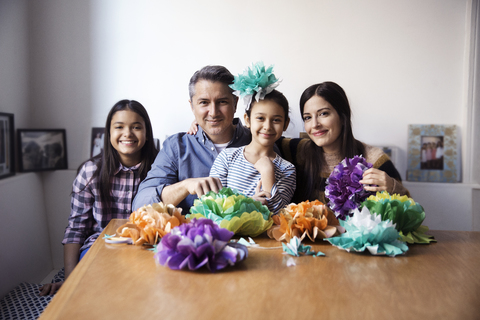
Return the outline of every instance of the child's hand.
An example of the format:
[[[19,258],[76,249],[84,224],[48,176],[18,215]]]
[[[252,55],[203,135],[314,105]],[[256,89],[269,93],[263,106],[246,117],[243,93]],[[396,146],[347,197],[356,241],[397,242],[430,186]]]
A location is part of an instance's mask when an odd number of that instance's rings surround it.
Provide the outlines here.
[[[254,196],[252,197],[253,199],[262,203],[262,205],[267,205],[267,198],[271,198],[271,193],[266,191],[261,190],[262,186],[262,181],[261,179],[257,185]]]
[[[257,169],[261,175],[274,173],[274,165],[270,158],[266,156],[262,156],[254,165],[255,169]]]
[[[46,284],[39,288],[40,292],[40,296],[52,295],[55,294],[62,285],[63,284],[63,280],[62,282],[50,283]]]
[[[187,130],[187,134],[191,135],[195,135],[198,131],[198,124],[196,120],[194,120],[191,125],[188,131]]]

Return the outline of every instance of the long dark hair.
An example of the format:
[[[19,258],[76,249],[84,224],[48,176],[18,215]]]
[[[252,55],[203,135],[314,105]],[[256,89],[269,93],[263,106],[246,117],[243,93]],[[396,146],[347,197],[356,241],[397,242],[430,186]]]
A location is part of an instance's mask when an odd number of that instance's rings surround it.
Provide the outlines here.
[[[342,129],[340,136],[341,140],[341,152],[342,158],[348,157],[351,158],[357,155],[364,154],[365,150],[364,145],[358,140],[354,139],[351,122],[351,109],[345,91],[337,84],[333,82],[324,82],[322,83],[313,85],[307,88],[302,94],[300,100],[300,112],[303,116],[305,104],[308,100],[314,96],[319,96],[326,100],[336,111],[341,119]],[[299,201],[305,201],[305,197],[310,200],[315,200],[316,195],[315,190],[323,189],[325,184],[325,178],[321,176],[321,171],[324,167],[326,163],[323,148],[318,146],[311,140],[305,144],[305,164],[299,171],[297,175],[299,179],[297,183],[297,190],[294,200],[303,199]]]
[[[99,155],[95,156],[81,164],[78,170],[80,170],[85,162],[92,161],[98,166],[92,177],[91,181],[97,178],[98,188],[103,209],[110,213],[110,203],[112,202],[111,187],[113,175],[120,166],[120,158],[116,149],[112,145],[110,141],[110,127],[113,116],[116,112],[126,110],[132,111],[140,115],[145,122],[146,134],[146,141],[141,150],[141,163],[139,169],[140,181],[144,180],[153,163],[158,152],[155,146],[151,122],[147,112],[143,105],[134,100],[121,100],[114,105],[108,114],[105,126],[104,143],[104,149]]]

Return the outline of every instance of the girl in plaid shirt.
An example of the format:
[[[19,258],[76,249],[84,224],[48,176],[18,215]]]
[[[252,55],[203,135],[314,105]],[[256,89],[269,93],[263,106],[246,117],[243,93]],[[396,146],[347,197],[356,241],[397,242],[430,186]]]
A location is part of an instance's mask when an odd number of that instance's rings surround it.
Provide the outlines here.
[[[80,166],[77,176],[73,184],[71,203],[71,212],[63,241],[64,249],[65,279],[67,278],[78,262],[88,250],[111,219],[127,219],[132,211],[132,202],[140,183],[146,176],[158,152],[155,148],[151,123],[146,110],[139,102],[132,100],[121,100],[113,106],[107,117],[105,128],[104,149],[102,153],[88,160]],[[63,282],[43,285],[40,295],[46,295],[55,293]]]

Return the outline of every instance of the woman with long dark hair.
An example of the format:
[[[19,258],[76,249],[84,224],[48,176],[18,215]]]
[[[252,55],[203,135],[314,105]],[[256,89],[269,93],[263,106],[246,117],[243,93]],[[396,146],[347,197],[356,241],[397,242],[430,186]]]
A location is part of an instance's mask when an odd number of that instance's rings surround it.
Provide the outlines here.
[[[146,176],[158,152],[155,148],[151,123],[146,110],[139,102],[132,100],[121,100],[115,104],[108,114],[105,127],[104,148],[102,153],[88,160],[81,165],[73,185],[71,201],[71,212],[63,241],[64,249],[65,279],[71,272],[88,250],[111,219],[125,219],[129,217],[132,211],[132,202],[137,192],[139,184]],[[41,288],[41,296],[55,293],[62,283],[58,282],[45,285]]]
[[[300,111],[309,139],[297,139],[281,138],[276,142],[284,158],[295,165],[297,172],[297,188],[293,199],[296,203],[306,200],[319,200],[326,203],[324,193],[326,180],[337,164],[346,158],[352,158],[356,155],[365,157],[368,162],[373,164],[373,168],[365,171],[362,181],[368,191],[386,191],[403,195],[409,195],[408,190],[402,185],[400,175],[389,158],[381,149],[365,144],[354,138],[351,122],[351,111],[347,96],[342,88],[334,82],[324,82],[309,87],[304,91],[300,99]]]

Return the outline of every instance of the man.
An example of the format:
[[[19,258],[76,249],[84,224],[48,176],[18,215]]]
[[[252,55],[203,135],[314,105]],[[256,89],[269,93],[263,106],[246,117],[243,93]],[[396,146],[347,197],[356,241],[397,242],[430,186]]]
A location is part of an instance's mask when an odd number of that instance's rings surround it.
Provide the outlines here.
[[[233,91],[228,85],[233,83],[234,77],[224,66],[207,66],[193,74],[189,84],[190,105],[199,128],[196,134],[179,133],[169,137],[165,142],[145,180],[140,184],[139,189],[133,203],[133,208],[136,209],[144,205],[162,201],[183,208],[183,214],[187,214],[195,199],[212,190],[218,192],[222,186],[218,178],[209,177],[210,168],[218,154],[226,147],[239,147],[248,144],[251,140],[250,131],[242,125],[238,118],[234,119],[238,98],[233,95]]]

